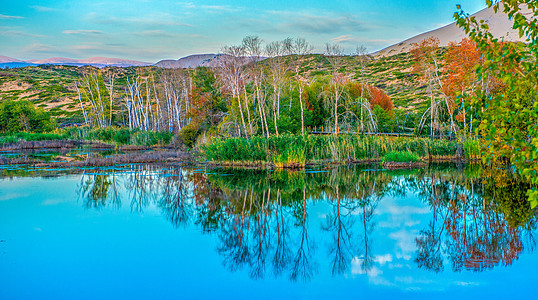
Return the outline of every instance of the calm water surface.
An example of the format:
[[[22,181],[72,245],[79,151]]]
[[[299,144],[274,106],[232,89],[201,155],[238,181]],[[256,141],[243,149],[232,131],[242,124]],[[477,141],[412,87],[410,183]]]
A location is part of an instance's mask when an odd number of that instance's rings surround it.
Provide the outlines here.
[[[531,210],[525,198],[526,187],[502,170],[483,170],[475,166],[434,166],[424,170],[402,171],[385,171],[374,165],[308,170],[299,172],[216,169],[192,169],[143,165],[101,169],[69,170],[24,168],[3,166],[0,170],[0,299],[195,298],[314,298],[355,299],[373,296],[379,298],[407,297],[420,298],[534,298],[538,259],[535,242],[537,211]]]

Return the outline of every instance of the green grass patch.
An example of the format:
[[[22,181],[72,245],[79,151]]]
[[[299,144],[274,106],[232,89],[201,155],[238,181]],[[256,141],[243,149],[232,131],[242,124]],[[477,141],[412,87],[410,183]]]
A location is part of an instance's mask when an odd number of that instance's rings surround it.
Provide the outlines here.
[[[309,162],[334,161],[339,162],[353,160],[379,159],[392,152],[409,152],[419,157],[434,156],[455,156],[458,146],[456,141],[434,140],[426,138],[413,138],[351,135],[321,136],[281,135],[283,136],[259,137],[254,137],[250,139],[240,138],[215,138],[209,143],[201,147],[202,152],[208,161],[234,162],[249,162],[258,161],[271,162],[277,165],[296,163],[303,164]]]
[[[395,151],[393,152],[389,152],[384,155],[382,161],[385,162],[416,162],[420,161],[420,157],[415,153],[414,153],[407,151]]]

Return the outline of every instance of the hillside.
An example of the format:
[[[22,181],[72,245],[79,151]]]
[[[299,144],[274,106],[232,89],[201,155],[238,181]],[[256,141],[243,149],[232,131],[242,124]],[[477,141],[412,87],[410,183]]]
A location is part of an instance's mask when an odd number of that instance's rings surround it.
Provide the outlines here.
[[[92,69],[89,67],[61,66],[51,65],[41,65],[0,71],[0,101],[7,100],[30,100],[38,106],[50,111],[53,115],[64,118],[81,117],[80,104],[78,103],[75,82],[81,79],[82,73]],[[393,56],[374,59],[367,62],[364,71],[365,82],[376,86],[386,91],[391,98],[397,108],[409,111],[413,111],[423,108],[422,100],[426,98],[425,86],[417,85],[416,76],[411,73],[411,61],[406,53]],[[330,64],[324,55],[314,54],[304,58],[301,72],[310,77],[330,75]],[[111,67],[106,70],[113,70],[117,75],[116,89],[119,97],[125,92],[125,83],[126,77],[138,73],[154,73],[160,70],[153,67],[137,67],[123,68]],[[342,70],[353,80],[359,80],[361,74],[357,56],[344,56]],[[264,62],[269,63],[270,59]]]
[[[448,46],[450,42],[459,42],[466,36],[463,30],[458,27],[456,23],[452,23],[443,27],[415,36],[376,52],[372,53],[373,56],[381,57],[394,55],[407,52],[412,48],[412,44],[416,43],[428,38],[433,37],[439,39],[440,46],[444,47]],[[512,29],[513,22],[507,15],[500,11],[495,13],[492,8],[486,8],[472,15],[478,20],[484,20],[489,27],[491,32],[495,38],[502,39],[506,41],[515,41],[524,42],[525,40],[519,37],[519,33],[515,30]]]
[[[196,55],[192,55],[175,60],[162,60],[155,64],[155,66],[166,68],[195,68],[200,66],[207,67],[214,67],[217,65],[219,58],[222,54],[200,54]]]

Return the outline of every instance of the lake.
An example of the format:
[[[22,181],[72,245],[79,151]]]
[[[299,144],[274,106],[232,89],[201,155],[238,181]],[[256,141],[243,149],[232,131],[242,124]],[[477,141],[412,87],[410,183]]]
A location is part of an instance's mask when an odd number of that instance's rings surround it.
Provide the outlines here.
[[[283,298],[304,299],[319,298],[356,299],[372,296],[383,299],[396,297],[423,298],[534,298],[538,258],[536,251],[537,211],[530,208],[525,196],[528,186],[516,180],[506,170],[469,165],[436,164],[424,169],[388,171],[375,164],[316,168],[299,171],[208,168],[193,168],[139,164],[100,168],[53,169],[0,165],[0,299],[46,299],[165,298],[184,299],[227,298],[248,299]]]

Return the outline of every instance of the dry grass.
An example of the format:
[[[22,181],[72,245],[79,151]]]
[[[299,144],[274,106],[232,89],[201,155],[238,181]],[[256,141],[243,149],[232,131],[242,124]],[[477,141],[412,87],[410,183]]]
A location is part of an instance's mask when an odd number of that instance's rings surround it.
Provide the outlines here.
[[[133,153],[123,154],[119,154],[106,157],[88,157],[84,160],[72,160],[45,162],[40,160],[23,157],[12,159],[8,159],[0,155],[0,165],[21,165],[19,164],[32,165],[42,167],[84,167],[107,166],[122,164],[149,163],[189,163],[192,159],[192,155],[181,151],[153,151],[149,152]]]

